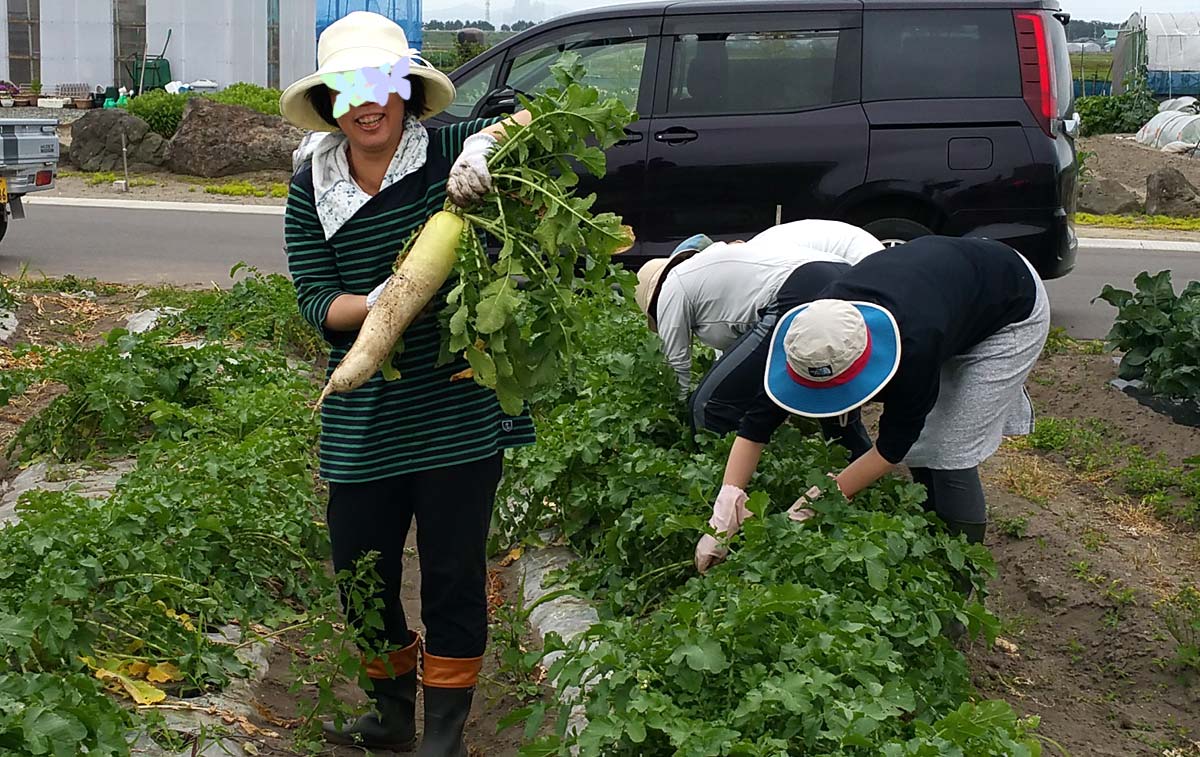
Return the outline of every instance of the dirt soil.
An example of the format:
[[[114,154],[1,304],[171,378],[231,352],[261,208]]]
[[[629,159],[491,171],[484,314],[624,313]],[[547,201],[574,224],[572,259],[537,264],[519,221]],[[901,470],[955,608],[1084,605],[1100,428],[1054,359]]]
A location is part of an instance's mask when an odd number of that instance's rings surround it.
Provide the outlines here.
[[[282,206],[286,204],[286,198],[242,196],[231,196],[205,193],[205,187],[223,185],[233,182],[248,182],[263,190],[277,183],[288,184],[291,177],[287,171],[263,171],[213,179],[176,175],[164,171],[145,173],[130,173],[132,185],[128,192],[117,192],[110,183],[94,185],[89,182],[90,174],[82,174],[69,168],[66,176],[59,176],[55,189],[38,195],[42,197],[60,197],[157,201],[217,203],[228,204]],[[146,181],[155,182],[152,186],[138,185]]]
[[[1159,598],[1196,582],[1200,572],[1200,533],[1163,525],[1140,502],[1115,494],[1100,475],[1080,475],[1058,457],[1009,444],[983,467],[992,523],[988,540],[1000,570],[987,602],[1003,623],[1002,641],[989,648],[978,641],[967,650],[982,695],[1006,699],[1025,714],[1041,716],[1039,733],[1051,741],[1045,753],[1056,755],[1055,742],[1072,755],[1102,756],[1151,755],[1200,755],[1200,681],[1195,674],[1183,674],[1170,663],[1174,646],[1152,606]],[[1078,419],[1099,418],[1120,429],[1121,442],[1140,445],[1150,454],[1163,453],[1173,465],[1200,451],[1200,430],[1179,425],[1107,385],[1116,372],[1111,357],[1067,354],[1042,359],[1028,387],[1041,416]],[[998,525],[1021,516],[1028,519],[1028,532],[1020,538],[1002,533]],[[1118,609],[1117,592],[1133,589],[1133,602]]]
[[[1148,176],[1158,170],[1167,166],[1177,168],[1194,186],[1200,186],[1200,159],[1168,154],[1141,145],[1130,135],[1103,135],[1095,137],[1082,138],[1077,141],[1077,148],[1081,151],[1087,151],[1096,154],[1088,161],[1088,166],[1097,177],[1118,181],[1144,201],[1146,196]]]

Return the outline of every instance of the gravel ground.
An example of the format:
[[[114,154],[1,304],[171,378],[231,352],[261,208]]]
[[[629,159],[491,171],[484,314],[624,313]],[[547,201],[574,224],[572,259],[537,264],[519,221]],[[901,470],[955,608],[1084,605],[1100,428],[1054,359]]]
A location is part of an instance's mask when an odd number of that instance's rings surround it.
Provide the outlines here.
[[[51,118],[56,119],[63,125],[69,124],[80,118],[89,111],[64,108],[65,109],[55,109],[31,107],[13,107],[11,108],[0,108],[0,118],[12,119],[17,118],[31,119],[36,118]]]

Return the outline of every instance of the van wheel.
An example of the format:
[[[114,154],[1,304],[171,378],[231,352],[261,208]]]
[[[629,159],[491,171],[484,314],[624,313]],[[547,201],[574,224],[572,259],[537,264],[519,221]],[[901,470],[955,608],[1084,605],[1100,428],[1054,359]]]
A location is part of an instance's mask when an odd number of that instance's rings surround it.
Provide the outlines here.
[[[898,246],[920,237],[933,235],[933,231],[922,224],[908,219],[900,218],[884,218],[865,224],[862,228],[877,238],[887,248]]]

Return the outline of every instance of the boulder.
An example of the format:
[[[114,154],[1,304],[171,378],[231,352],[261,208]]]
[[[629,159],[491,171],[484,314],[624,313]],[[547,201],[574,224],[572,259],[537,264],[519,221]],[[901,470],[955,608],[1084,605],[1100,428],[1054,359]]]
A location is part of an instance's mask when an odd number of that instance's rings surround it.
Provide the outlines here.
[[[1111,179],[1103,179],[1095,178],[1083,185],[1080,193],[1078,205],[1079,211],[1098,215],[1114,215],[1137,214],[1142,212],[1142,204],[1136,195],[1119,182]]]
[[[83,171],[114,171],[122,169],[122,143],[121,134],[125,135],[130,170],[152,170],[165,162],[167,141],[151,130],[146,122],[120,108],[89,111],[72,124],[69,151],[69,161]]]
[[[172,172],[211,178],[262,170],[277,169],[287,171],[291,169],[293,152],[306,134],[279,117],[263,114],[246,107],[217,103],[206,98],[196,97],[188,101],[178,130],[167,149],[167,165]]]
[[[1196,189],[1178,169],[1167,167],[1152,173],[1147,180],[1146,213],[1153,215],[1161,215],[1177,217],[1200,217],[1200,198]]]

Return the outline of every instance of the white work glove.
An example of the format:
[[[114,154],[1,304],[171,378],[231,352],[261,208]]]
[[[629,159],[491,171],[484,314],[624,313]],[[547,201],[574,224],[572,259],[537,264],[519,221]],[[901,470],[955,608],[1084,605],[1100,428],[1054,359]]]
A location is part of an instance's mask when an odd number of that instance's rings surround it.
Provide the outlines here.
[[[718,534],[722,534],[727,539],[736,534],[744,521],[753,515],[746,507],[748,496],[742,489],[731,485],[724,485],[721,490],[713,507],[713,514],[709,524]],[[713,565],[724,560],[728,552],[727,548],[714,536],[706,534],[698,541],[695,552],[695,563],[698,571],[703,575]]]
[[[478,201],[492,189],[492,179],[487,163],[487,157],[497,144],[496,138],[490,134],[481,132],[468,137],[464,142],[462,151],[450,170],[447,185],[447,195],[452,202],[461,207],[465,207]]]
[[[391,280],[391,276],[370,292],[366,297],[366,306],[369,311],[372,308]]]
[[[820,497],[822,493],[819,487],[813,486],[802,496],[798,499],[788,511],[788,516],[792,521],[799,522],[803,522],[817,515],[809,506],[811,500],[814,500]]]

